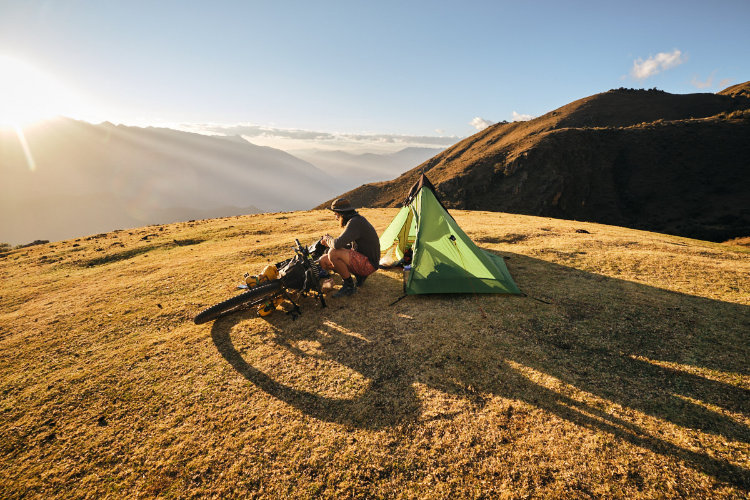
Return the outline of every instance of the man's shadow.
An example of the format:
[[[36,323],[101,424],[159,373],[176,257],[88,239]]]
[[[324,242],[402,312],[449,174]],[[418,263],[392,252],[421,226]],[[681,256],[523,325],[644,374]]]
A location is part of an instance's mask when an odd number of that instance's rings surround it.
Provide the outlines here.
[[[683,461],[694,468],[749,491],[750,471],[725,460],[678,446],[637,424],[534,381],[530,373],[538,373],[597,398],[674,425],[721,436],[743,446],[750,443],[750,429],[743,423],[750,414],[750,391],[683,370],[685,350],[701,355],[694,366],[718,371],[748,375],[747,356],[724,356],[725,348],[749,350],[745,333],[750,325],[750,307],[681,294],[598,275],[512,253],[509,267],[520,287],[542,301],[510,296],[410,296],[393,306],[379,297],[358,300],[356,313],[374,319],[368,328],[350,315],[319,308],[311,301],[303,303],[304,315],[295,322],[282,314],[272,315],[268,321],[273,333],[267,340],[294,360],[312,356],[294,346],[301,340],[319,341],[320,349],[314,356],[343,365],[370,382],[354,397],[332,397],[277,380],[245,360],[232,341],[232,330],[255,316],[253,312],[237,314],[215,321],[211,336],[219,352],[237,372],[270,395],[315,418],[358,428],[376,429],[412,423],[426,419],[415,386],[421,384],[481,408],[487,395],[521,401],[583,427],[611,434],[619,439]],[[457,315],[476,309],[477,302],[489,313],[471,326],[458,324],[448,330],[398,319],[399,315],[418,309],[429,314],[430,308],[455,308]],[[365,285],[374,290],[386,290],[389,299],[399,296],[400,284],[388,273],[375,273]],[[535,291],[533,284],[543,276],[553,287]],[[713,409],[718,406],[745,419],[731,418]],[[452,418],[452,414],[436,414],[429,418]],[[507,313],[509,307],[518,309],[512,320]]]

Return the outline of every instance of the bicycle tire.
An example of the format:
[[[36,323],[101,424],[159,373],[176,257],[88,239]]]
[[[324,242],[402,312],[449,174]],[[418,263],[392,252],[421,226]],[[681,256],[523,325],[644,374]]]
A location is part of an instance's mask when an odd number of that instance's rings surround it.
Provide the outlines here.
[[[262,302],[283,288],[280,280],[274,280],[270,282],[253,288],[248,291],[212,306],[202,311],[195,316],[194,321],[195,324],[203,324],[242,307],[251,306]]]

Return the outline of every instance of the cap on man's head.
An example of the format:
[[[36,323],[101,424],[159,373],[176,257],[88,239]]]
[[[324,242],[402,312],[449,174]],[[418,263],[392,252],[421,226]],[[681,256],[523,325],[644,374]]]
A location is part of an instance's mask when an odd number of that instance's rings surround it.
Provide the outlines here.
[[[341,198],[333,201],[331,205],[330,210],[339,213],[346,213],[355,211],[348,199]]]

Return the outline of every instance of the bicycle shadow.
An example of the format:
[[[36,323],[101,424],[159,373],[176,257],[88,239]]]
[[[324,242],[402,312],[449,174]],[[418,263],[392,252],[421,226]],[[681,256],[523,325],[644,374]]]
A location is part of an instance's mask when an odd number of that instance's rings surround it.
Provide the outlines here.
[[[276,380],[261,370],[248,363],[233,345],[230,334],[232,326],[243,320],[243,315],[234,315],[234,317],[218,319],[212,329],[212,339],[218,350],[234,369],[249,381],[270,395],[294,407],[308,415],[322,420],[365,429],[378,429],[416,420],[419,414],[418,399],[405,371],[399,365],[401,360],[397,358],[380,364],[380,370],[370,369],[365,359],[377,359],[380,353],[375,344],[352,338],[334,330],[329,332],[332,337],[330,341],[355,353],[348,360],[340,356],[339,361],[346,363],[371,382],[365,392],[353,398],[337,398],[298,388],[286,383]],[[293,348],[287,338],[280,336],[275,340],[279,347],[285,346],[302,357],[307,355]],[[252,312],[245,314],[244,319],[255,316]],[[276,324],[279,320],[270,320]]]
[[[329,358],[334,351],[335,361],[359,374],[369,382],[365,391],[352,398],[326,396],[276,380],[263,371],[249,364],[233,344],[231,334],[234,327],[243,322],[257,317],[256,313],[251,310],[221,318],[215,321],[211,331],[212,339],[218,351],[238,373],[270,395],[315,418],[359,428],[377,429],[397,425],[416,420],[419,415],[419,404],[406,363],[408,359],[393,348],[401,340],[381,338],[376,342],[371,338],[349,334],[346,329],[328,321],[328,314],[332,311],[343,312],[340,304],[331,303],[334,299],[328,299],[329,308],[321,309],[317,300],[304,297],[300,303],[303,313],[300,318],[295,320],[279,311],[259,320],[268,324],[274,332],[270,337],[264,339],[285,350],[298,360],[313,357],[320,359]],[[297,348],[294,343],[303,340],[323,341],[327,354],[323,356],[312,355]],[[369,278],[368,284],[374,288],[383,277],[378,276]]]
[[[748,375],[747,355],[726,356],[727,348],[748,352],[749,348],[744,332],[750,325],[750,307],[686,295],[598,275],[522,255],[511,253],[510,270],[522,290],[551,304],[511,296],[413,296],[389,308],[388,304],[400,294],[400,285],[392,274],[380,272],[369,279],[361,293],[344,306],[334,303],[326,310],[305,302],[303,316],[295,322],[282,314],[271,315],[266,322],[272,333],[259,339],[285,355],[287,360],[333,362],[370,381],[354,397],[325,393],[274,376],[248,362],[232,343],[232,329],[256,316],[250,312],[217,319],[210,333],[217,350],[238,373],[270,395],[312,417],[357,428],[378,429],[438,418],[450,419],[455,415],[448,411],[427,416],[417,388],[423,386],[465,401],[470,407],[480,410],[491,396],[520,401],[582,427],[611,434],[618,439],[681,460],[700,471],[749,491],[750,471],[707,453],[690,450],[652,433],[635,421],[582,401],[577,391],[618,407],[634,410],[668,425],[699,430],[737,443],[750,444],[750,430],[744,423],[750,415],[750,391],[690,372],[691,365],[721,372]],[[445,311],[456,318],[475,317],[473,321],[444,331],[432,317]],[[539,377],[553,377],[566,391],[539,382]],[[552,287],[535,291],[532,284],[543,276]],[[318,347],[313,354],[297,347],[302,342],[315,342]],[[480,319],[475,306],[490,314]],[[401,320],[407,313],[417,319]]]

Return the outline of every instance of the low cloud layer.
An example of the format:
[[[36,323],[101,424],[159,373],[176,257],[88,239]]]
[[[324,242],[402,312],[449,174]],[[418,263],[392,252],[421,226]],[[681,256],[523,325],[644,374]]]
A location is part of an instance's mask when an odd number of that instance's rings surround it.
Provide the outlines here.
[[[631,76],[638,80],[643,80],[669,69],[673,68],[685,62],[686,58],[679,49],[672,52],[665,52],[659,53],[644,60],[640,58],[635,60],[631,72]]]
[[[230,124],[181,124],[173,128],[207,135],[240,136],[255,144],[269,146],[287,150],[311,148],[318,149],[330,149],[353,150],[363,149],[382,150],[394,150],[409,147],[446,147],[457,143],[461,138],[456,136],[425,136],[390,134],[371,134],[337,133],[298,129],[288,129],[263,126],[248,123]]]

